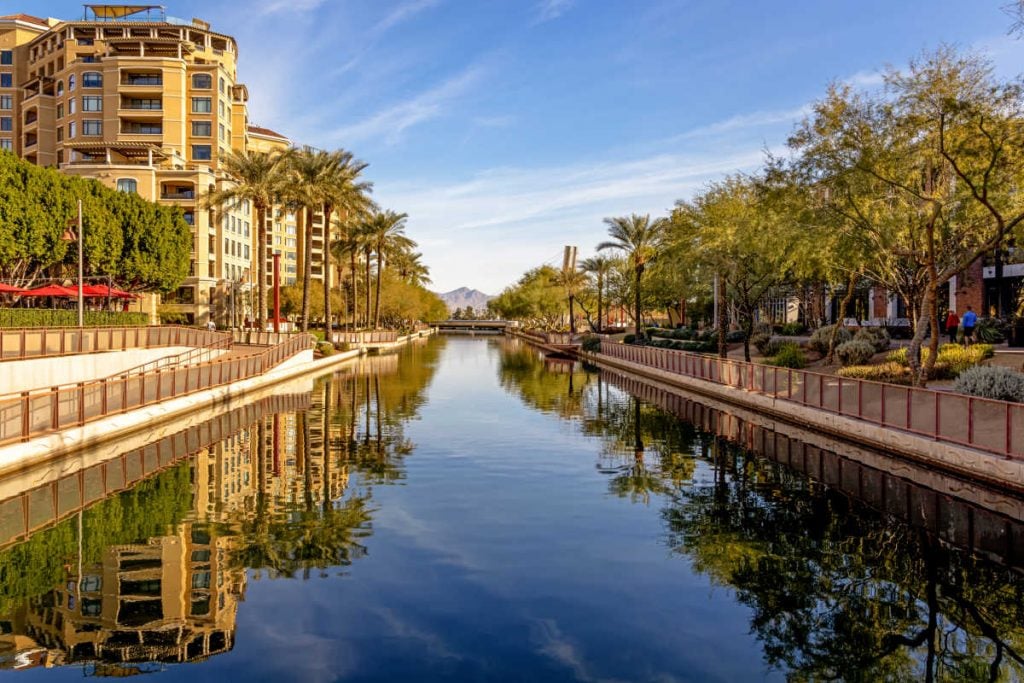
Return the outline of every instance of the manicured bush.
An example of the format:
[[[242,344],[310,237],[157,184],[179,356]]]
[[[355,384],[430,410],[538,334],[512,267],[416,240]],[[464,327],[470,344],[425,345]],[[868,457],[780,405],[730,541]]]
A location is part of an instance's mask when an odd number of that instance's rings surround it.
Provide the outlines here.
[[[329,342],[323,341],[319,341],[316,343],[315,350],[316,352],[323,356],[329,356],[333,354],[335,349],[333,345]]]
[[[717,329],[713,328],[706,328],[698,332],[694,335],[694,339],[698,341],[717,341]]]
[[[835,326],[831,325],[819,328],[813,332],[808,343],[809,348],[824,356],[827,353],[832,333]],[[837,346],[852,340],[854,334],[847,328],[843,327],[838,330],[836,341]]]
[[[689,340],[682,340],[673,342],[673,348],[680,351],[697,352],[703,353],[708,352],[712,352],[717,350],[717,344],[713,342],[701,342]]]
[[[875,347],[866,341],[860,340],[852,340],[837,346],[835,350],[836,355],[843,366],[861,365],[867,363],[875,353]]]
[[[794,336],[803,335],[807,329],[804,323],[796,322],[782,324],[779,331],[780,336]]]
[[[746,335],[743,331],[739,330],[727,332],[726,339],[727,343],[739,343],[744,340]]]
[[[774,356],[770,362],[775,366],[798,369],[806,367],[806,357],[801,347],[797,344],[790,342],[782,343],[778,352]]]
[[[773,337],[765,344],[762,353],[767,357],[771,357],[777,355],[786,344],[799,345],[794,342],[785,341],[777,337]]]
[[[342,352],[346,352],[351,349],[351,345],[346,342],[335,342],[334,347],[335,351]]]
[[[653,328],[653,327],[646,330],[648,338],[671,338],[674,331],[669,329],[659,328]]]
[[[636,334],[626,334],[623,339],[623,344],[635,344],[636,340]]]
[[[1000,366],[976,366],[964,370],[957,378],[953,385],[953,390],[960,393],[987,398],[1015,402],[1024,402],[1024,373]]]
[[[78,325],[77,310],[71,309],[36,309],[0,308],[0,328],[41,327],[74,327]],[[97,311],[85,311],[83,317],[85,326],[101,327],[144,326],[149,324],[149,314],[140,312]]]
[[[584,351],[593,353],[600,352],[601,344],[601,338],[597,335],[587,335],[582,338],[581,345],[581,349]]]
[[[689,340],[693,338],[694,331],[686,327],[682,327],[672,331],[672,338],[676,340]]]
[[[762,332],[758,332],[753,334],[750,341],[751,345],[754,346],[761,355],[767,356],[766,349],[771,340],[771,336]]]
[[[841,368],[837,374],[842,377],[868,380],[905,385],[910,385],[910,373],[908,367],[892,362],[887,362],[882,364],[872,365],[860,365]]]
[[[872,346],[877,353],[883,352],[889,348],[891,344],[891,339],[887,331],[882,327],[865,327],[858,330],[854,335],[853,340],[866,342]]]

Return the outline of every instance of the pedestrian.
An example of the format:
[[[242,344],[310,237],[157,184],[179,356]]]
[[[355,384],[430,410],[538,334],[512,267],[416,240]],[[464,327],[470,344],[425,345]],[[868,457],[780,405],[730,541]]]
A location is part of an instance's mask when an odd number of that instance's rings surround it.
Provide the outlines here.
[[[210,331],[216,331],[217,327],[215,322],[214,322],[212,318],[210,318],[207,324],[207,329]]]
[[[972,306],[968,305],[965,313],[962,319],[962,324],[964,332],[964,341],[965,345],[974,342],[974,330],[978,316],[973,311]]]
[[[956,343],[958,329],[960,322],[959,318],[953,310],[949,308],[945,323],[945,332],[949,335],[950,343]]]

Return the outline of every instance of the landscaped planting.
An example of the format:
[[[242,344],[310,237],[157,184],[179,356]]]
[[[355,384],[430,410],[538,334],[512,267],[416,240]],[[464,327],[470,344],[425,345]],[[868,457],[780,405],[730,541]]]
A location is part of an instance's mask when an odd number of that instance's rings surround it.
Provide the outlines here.
[[[954,383],[953,390],[960,393],[992,399],[1016,402],[1024,402],[1024,373],[1000,366],[977,366],[967,369],[961,373]]]
[[[840,361],[843,366],[848,366],[861,365],[867,363],[876,354],[876,347],[867,341],[855,339],[836,346],[835,352]]]

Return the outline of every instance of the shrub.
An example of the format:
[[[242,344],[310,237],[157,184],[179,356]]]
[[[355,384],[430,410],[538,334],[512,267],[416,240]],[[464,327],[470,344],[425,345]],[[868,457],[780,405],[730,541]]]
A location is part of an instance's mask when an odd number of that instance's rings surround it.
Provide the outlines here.
[[[698,341],[703,341],[705,342],[710,341],[717,340],[717,329],[713,328],[706,328],[698,332],[694,335],[694,339]]]
[[[600,352],[601,344],[601,338],[597,335],[585,335],[581,342],[581,349],[584,351],[593,353]]]
[[[778,338],[772,337],[766,345],[765,343],[763,354],[770,357],[778,354],[785,345],[789,344],[799,346],[794,342],[788,342]]]
[[[334,352],[334,346],[329,342],[323,341],[319,341],[316,343],[315,350],[316,352],[323,356],[331,356]]]
[[[978,320],[974,331],[976,339],[987,344],[996,344],[1001,343],[1006,340],[1005,329],[1005,324],[998,319],[990,317],[985,317]]]
[[[910,385],[910,373],[908,368],[892,361],[877,365],[858,365],[841,368],[837,374],[842,377],[861,379],[897,384]]]
[[[872,346],[876,352],[882,352],[888,349],[891,344],[891,338],[885,328],[881,327],[865,327],[858,330],[853,336],[853,340],[866,342]]]
[[[697,352],[712,352],[717,350],[717,344],[713,342],[705,342],[681,340],[673,342],[673,348],[680,351]]]
[[[661,328],[654,326],[645,328],[645,333],[648,338],[652,337],[662,332]]]
[[[660,348],[673,348],[674,341],[669,339],[659,338],[654,338],[649,342],[649,346]]]
[[[676,340],[690,340],[693,336],[693,330],[686,327],[678,328],[672,332],[672,338]]]
[[[636,340],[636,334],[626,334],[623,339],[623,344],[635,344]]]
[[[977,365],[994,355],[994,348],[988,344],[977,344],[966,347],[956,344],[947,343],[940,346],[932,376],[936,379],[953,379],[969,368]],[[909,366],[907,358],[908,348],[902,347],[892,351],[886,356],[886,360],[904,366]],[[921,352],[922,361],[926,361],[931,351],[926,347],[922,347]]]
[[[764,334],[770,336],[774,333],[774,329],[772,324],[767,322],[759,322],[753,325],[752,334]]]
[[[954,383],[953,390],[960,393],[987,398],[1015,402],[1024,402],[1024,373],[999,366],[976,366],[967,369],[960,374]]]
[[[668,329],[658,328],[648,328],[646,331],[648,337],[653,338],[671,338],[673,331]]]
[[[815,351],[824,356],[828,351],[829,342],[835,325],[829,325],[817,329],[811,336],[808,346]],[[847,328],[843,327],[839,329],[836,340],[836,346],[853,340],[853,333]]]
[[[351,345],[346,342],[335,342],[334,347],[335,351],[342,352],[346,352],[351,349]]]
[[[790,323],[786,323],[781,326],[779,333],[783,336],[795,336],[804,334],[807,328],[803,323],[797,322]]]
[[[0,328],[43,327],[76,327],[78,322],[76,309],[34,309],[0,308]],[[149,325],[149,315],[141,312],[100,311],[85,311],[83,317],[85,326],[99,327],[142,326]]]
[[[840,362],[844,366],[861,365],[867,363],[875,353],[875,348],[869,342],[858,340],[852,340],[837,346],[835,350],[836,355]]]
[[[746,337],[745,333],[741,330],[736,330],[734,331],[727,332],[726,339],[727,343],[739,343],[743,341]]]
[[[757,332],[751,336],[751,345],[753,345],[761,355],[767,356],[766,349],[771,340],[771,336],[761,332]]]
[[[804,353],[799,345],[791,342],[780,344],[780,348],[771,361],[771,364],[781,367],[799,369],[806,367],[806,358]]]

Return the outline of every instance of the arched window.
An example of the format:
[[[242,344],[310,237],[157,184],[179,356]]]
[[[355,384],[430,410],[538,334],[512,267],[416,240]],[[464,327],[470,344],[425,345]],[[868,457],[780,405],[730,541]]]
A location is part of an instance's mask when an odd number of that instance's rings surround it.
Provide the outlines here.
[[[69,92],[75,90],[75,77],[73,74],[68,76],[68,88]]]
[[[196,89],[210,89],[212,86],[212,77],[208,74],[194,74],[192,78],[192,86]]]
[[[116,188],[118,191],[132,193],[137,193],[137,180],[132,178],[121,178],[117,180]]]
[[[102,74],[98,72],[86,72],[82,74],[82,84],[84,88],[98,88],[102,87],[103,81]]]

